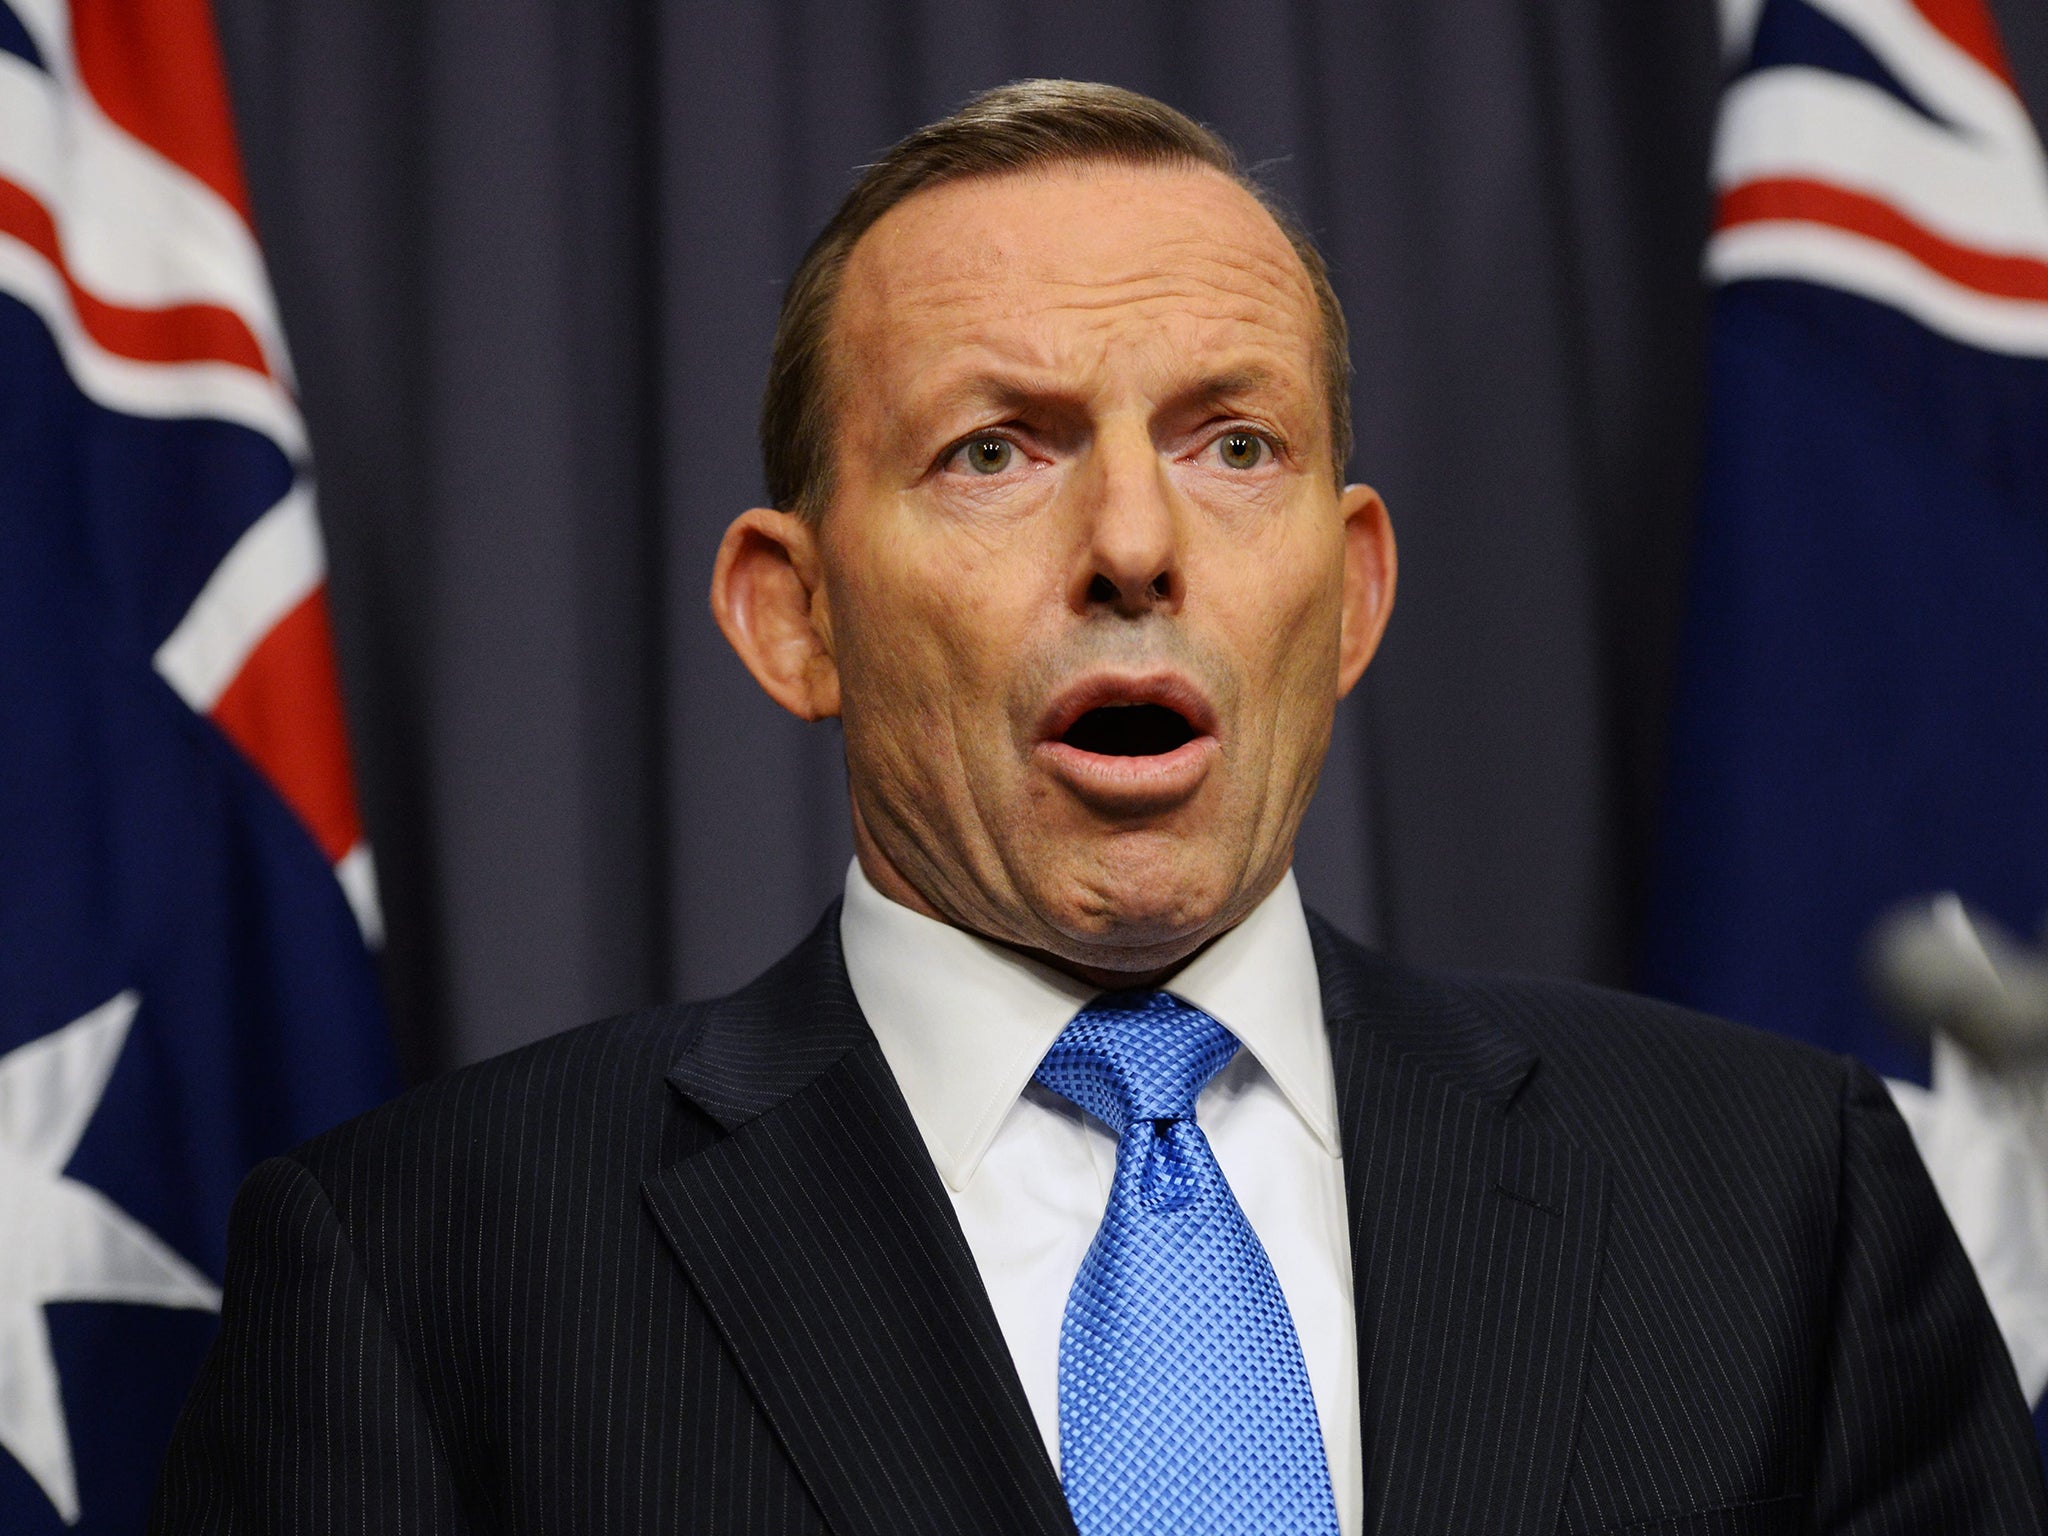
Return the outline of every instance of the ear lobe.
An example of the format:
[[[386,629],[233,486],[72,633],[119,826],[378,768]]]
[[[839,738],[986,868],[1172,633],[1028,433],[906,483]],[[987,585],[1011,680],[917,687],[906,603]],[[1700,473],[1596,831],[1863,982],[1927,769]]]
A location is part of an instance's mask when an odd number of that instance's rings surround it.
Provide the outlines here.
[[[838,715],[840,706],[839,683],[832,653],[814,530],[796,516],[772,509],[754,508],[734,520],[721,542],[709,591],[711,610],[723,634],[760,686],[781,706],[806,721]]]
[[[1378,647],[1392,609],[1397,571],[1396,549],[1387,511],[1379,495],[1368,486],[1357,484],[1346,486],[1338,505],[1344,520],[1344,581],[1340,643],[1340,696],[1349,692],[1363,674]]]

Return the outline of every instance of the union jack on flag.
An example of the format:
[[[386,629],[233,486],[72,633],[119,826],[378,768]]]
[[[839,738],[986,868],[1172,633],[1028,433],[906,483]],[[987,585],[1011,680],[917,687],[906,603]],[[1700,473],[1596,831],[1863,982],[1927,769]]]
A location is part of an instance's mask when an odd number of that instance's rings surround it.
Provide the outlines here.
[[[1731,6],[1733,72],[1724,93],[1714,167],[1719,210],[1705,260],[1715,291],[1706,464],[1667,785],[1665,835],[1647,939],[1646,984],[1670,997],[1859,1056],[1886,1075],[1992,1304],[2039,1426],[2048,1426],[2048,1085],[2040,1071],[1993,1071],[1944,1039],[1929,1047],[1888,1029],[1863,991],[1858,958],[1875,925],[1896,903],[1950,891],[2023,933],[2048,918],[2048,163],[1984,0],[1765,0]]]
[[[165,1442],[214,1329],[231,1195],[248,1167],[384,1097],[397,1085],[370,952],[379,935],[375,881],[356,815],[325,604],[325,563],[291,368],[249,212],[207,0],[0,0],[0,1530],[139,1531]]]

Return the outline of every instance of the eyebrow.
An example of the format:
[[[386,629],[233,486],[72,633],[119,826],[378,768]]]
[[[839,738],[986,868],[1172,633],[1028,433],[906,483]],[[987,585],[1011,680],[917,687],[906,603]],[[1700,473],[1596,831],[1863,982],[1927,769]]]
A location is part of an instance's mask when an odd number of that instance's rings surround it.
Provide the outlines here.
[[[1008,412],[1018,411],[1032,405],[1053,401],[1071,402],[1076,398],[1068,391],[1054,387],[1032,386],[998,374],[984,373],[969,377],[940,391],[927,404],[940,412],[963,407],[981,407]]]
[[[1277,378],[1271,369],[1255,364],[1200,378],[1172,394],[1165,403],[1170,408],[1210,402],[1249,395],[1274,386]]]
[[[974,405],[1007,412],[1017,412],[1038,404],[1078,404],[1078,396],[1058,386],[1034,386],[997,373],[979,373],[946,388],[926,402],[928,408],[941,412]],[[1160,404],[1161,410],[1184,410],[1190,406],[1249,395],[1274,386],[1277,376],[1272,369],[1258,365],[1248,365],[1200,377],[1172,391]]]

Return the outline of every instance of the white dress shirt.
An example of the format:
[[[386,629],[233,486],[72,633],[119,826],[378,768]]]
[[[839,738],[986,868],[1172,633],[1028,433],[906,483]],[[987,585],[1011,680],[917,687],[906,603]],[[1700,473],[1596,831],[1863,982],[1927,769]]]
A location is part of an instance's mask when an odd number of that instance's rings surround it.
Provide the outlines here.
[[[1030,1080],[1060,1031],[1098,989],[975,935],[916,913],[878,893],[855,862],[847,877],[840,929],[850,982],[950,1195],[1047,1447],[1058,1465],[1058,1348],[1067,1297],[1106,1209],[1117,1143],[1106,1127]],[[1328,1460],[1341,1533],[1356,1536],[1363,1523],[1363,1472],[1352,1277],[1334,1082],[1313,949],[1292,872],[1251,914],[1172,977],[1164,989],[1210,1014],[1230,1030],[1244,1047],[1197,1099],[1197,1120],[1275,1271],[1301,1344]]]

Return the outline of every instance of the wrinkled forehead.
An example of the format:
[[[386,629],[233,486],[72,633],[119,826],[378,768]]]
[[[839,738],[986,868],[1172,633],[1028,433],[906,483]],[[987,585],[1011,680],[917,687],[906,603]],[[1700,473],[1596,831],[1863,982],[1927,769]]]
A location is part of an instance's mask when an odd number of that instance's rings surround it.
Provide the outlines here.
[[[913,404],[916,397],[945,387],[949,373],[1007,365],[1043,375],[1052,383],[1081,390],[1145,387],[1174,368],[1257,369],[1312,401],[1319,398],[1320,319],[1313,287],[1296,251],[1270,214],[1241,186],[1214,169],[1135,167],[1092,163],[952,182],[919,192],[892,209],[862,237],[849,257],[834,314],[832,347],[840,401],[858,417]]]

